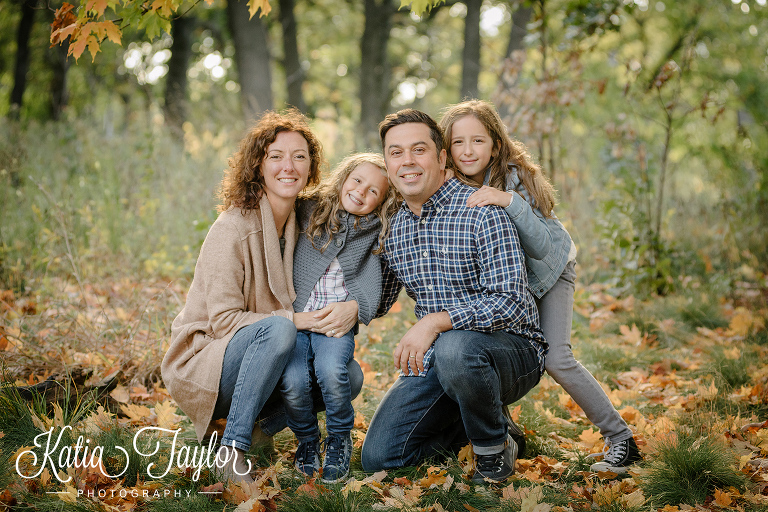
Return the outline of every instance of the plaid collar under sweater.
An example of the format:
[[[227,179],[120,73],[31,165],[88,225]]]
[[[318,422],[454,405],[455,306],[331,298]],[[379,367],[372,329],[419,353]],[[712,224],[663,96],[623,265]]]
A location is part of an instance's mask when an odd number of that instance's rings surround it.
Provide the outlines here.
[[[379,315],[387,311],[396,300],[401,287],[416,301],[415,312],[418,319],[429,313],[444,311],[448,312],[454,328],[489,332],[504,330],[528,339],[537,351],[542,366],[547,347],[539,325],[538,311],[528,289],[524,256],[514,225],[503,209],[495,206],[466,208],[466,200],[476,189],[462,184],[454,178],[447,181],[423,204],[420,216],[415,215],[404,203],[393,218],[382,258],[384,273],[382,286],[383,294]]]

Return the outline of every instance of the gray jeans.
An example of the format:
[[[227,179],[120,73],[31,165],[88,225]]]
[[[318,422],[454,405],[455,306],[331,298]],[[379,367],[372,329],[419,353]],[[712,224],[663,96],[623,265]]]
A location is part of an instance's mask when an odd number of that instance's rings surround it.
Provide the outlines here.
[[[574,358],[570,342],[576,274],[575,269],[575,262],[571,261],[566,266],[562,274],[550,290],[540,299],[535,299],[539,311],[542,331],[549,345],[549,350],[545,362],[546,371],[573,399],[582,409],[589,420],[599,428],[603,437],[613,442],[619,442],[632,437],[632,432],[616,410],[598,382],[586,368]]]

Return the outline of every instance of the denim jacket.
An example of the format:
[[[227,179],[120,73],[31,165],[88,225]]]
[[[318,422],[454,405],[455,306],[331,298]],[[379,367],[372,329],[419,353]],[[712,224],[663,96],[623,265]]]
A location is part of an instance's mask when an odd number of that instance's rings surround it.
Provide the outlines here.
[[[525,260],[530,290],[537,298],[541,298],[555,283],[562,273],[568,261],[572,243],[571,237],[558,218],[545,218],[538,208],[531,206],[531,198],[518,176],[516,167],[510,165],[510,171],[507,176],[506,189],[508,193],[517,192],[524,200],[517,196],[505,210],[517,229],[519,238],[525,253]],[[486,171],[484,185],[489,183],[490,172]]]

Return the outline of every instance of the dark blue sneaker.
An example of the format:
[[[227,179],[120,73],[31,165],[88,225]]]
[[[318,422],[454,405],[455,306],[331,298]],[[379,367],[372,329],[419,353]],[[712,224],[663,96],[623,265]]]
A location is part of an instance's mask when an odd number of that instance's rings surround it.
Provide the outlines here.
[[[329,434],[325,441],[325,454],[323,464],[321,480],[325,483],[336,483],[341,481],[348,476],[352,451],[352,442],[349,432],[345,435]]]
[[[319,444],[320,444],[319,438],[301,442],[300,442],[295,455],[295,465],[296,469],[306,475],[311,477],[320,470],[320,462],[319,458],[320,448]]]
[[[502,451],[498,453],[485,455],[476,455],[476,471],[472,478],[473,483],[482,483],[489,480],[493,482],[503,482],[514,473],[518,450],[518,445],[509,435]]]

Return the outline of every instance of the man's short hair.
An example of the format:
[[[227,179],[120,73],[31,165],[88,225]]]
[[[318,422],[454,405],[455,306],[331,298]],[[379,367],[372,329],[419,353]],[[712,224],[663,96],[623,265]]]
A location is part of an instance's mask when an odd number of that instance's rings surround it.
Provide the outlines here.
[[[387,115],[379,125],[379,132],[383,151],[385,150],[384,146],[386,134],[392,127],[408,123],[422,123],[428,126],[430,130],[430,138],[434,141],[438,156],[443,148],[443,137],[442,130],[434,119],[424,112],[411,108],[407,108],[392,114]]]

